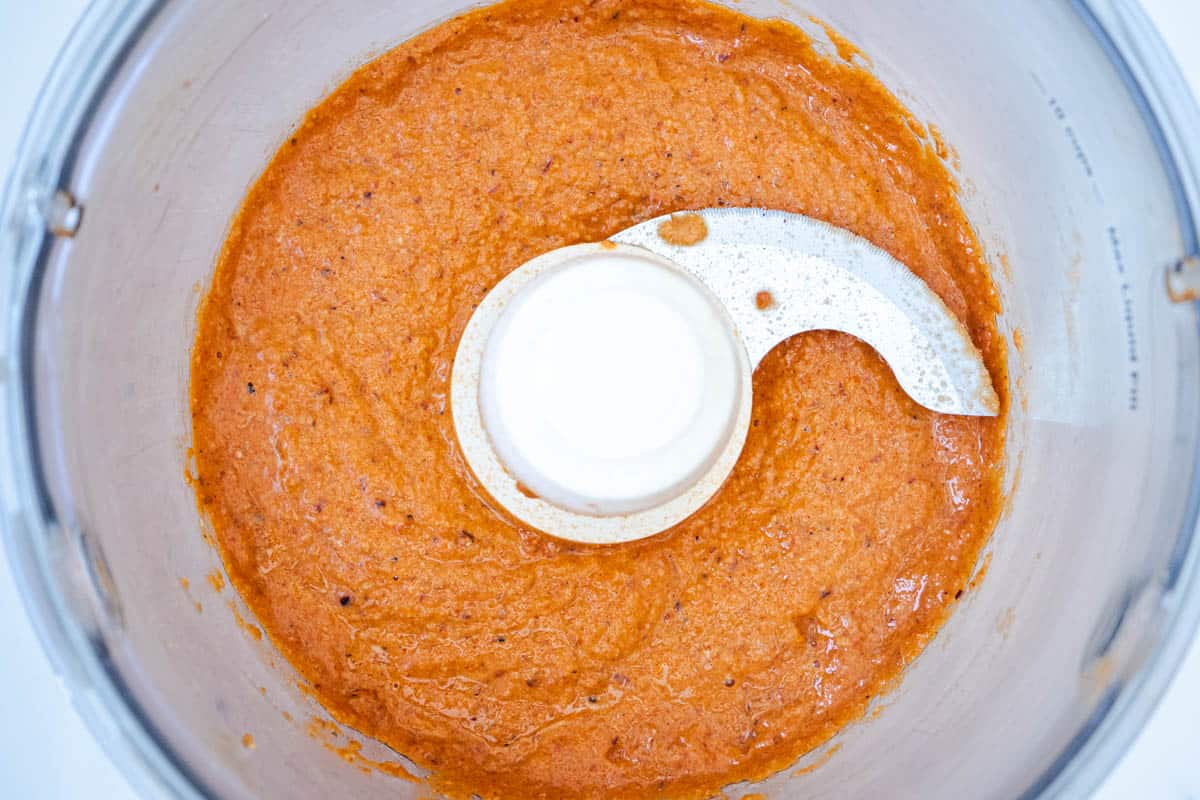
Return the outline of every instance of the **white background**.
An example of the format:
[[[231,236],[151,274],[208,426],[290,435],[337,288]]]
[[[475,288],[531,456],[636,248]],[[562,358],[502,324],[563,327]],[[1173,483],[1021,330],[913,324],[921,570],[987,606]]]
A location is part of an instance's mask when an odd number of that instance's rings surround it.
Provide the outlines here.
[[[29,800],[53,798],[102,798],[132,800],[133,793],[87,732],[45,657],[25,615],[4,556],[0,550],[0,797]],[[1200,797],[1200,639],[1149,724],[1094,800],[1129,798],[1182,800]],[[0,146],[0,175],[7,176],[21,130],[43,78],[76,17],[85,5],[84,0],[0,0]],[[1200,51],[1194,41],[1200,30],[1200,0],[1143,0],[1192,83],[1194,91],[1200,96]],[[0,430],[0,447],[7,446]]]

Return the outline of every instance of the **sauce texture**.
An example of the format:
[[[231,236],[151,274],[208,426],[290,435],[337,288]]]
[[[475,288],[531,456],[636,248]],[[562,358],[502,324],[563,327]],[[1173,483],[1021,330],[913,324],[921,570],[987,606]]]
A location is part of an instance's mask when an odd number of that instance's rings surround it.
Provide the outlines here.
[[[810,215],[859,233],[913,268],[967,325],[1007,406],[1004,345],[996,327],[998,296],[944,163],[909,112],[862,68],[820,51],[802,31],[690,0],[515,0],[444,23],[362,67],[311,112],[250,190],[228,236],[201,310],[192,363],[191,401],[198,500],[215,533],[228,574],[267,634],[334,716],[432,770],[442,792],[498,798],[704,797],[735,780],[762,777],[787,766],[862,713],[932,637],[966,584],[999,514],[1004,420],[939,416],[912,403],[874,350],[847,335],[821,332],[796,336],[771,352],[754,375],[754,416],[743,456],[723,490],[691,519],[650,540],[604,547],[575,546],[524,528],[496,507],[473,479],[458,450],[447,403],[457,339],[482,296],[508,272],[553,247],[597,241],[663,213],[719,206],[767,207]]]

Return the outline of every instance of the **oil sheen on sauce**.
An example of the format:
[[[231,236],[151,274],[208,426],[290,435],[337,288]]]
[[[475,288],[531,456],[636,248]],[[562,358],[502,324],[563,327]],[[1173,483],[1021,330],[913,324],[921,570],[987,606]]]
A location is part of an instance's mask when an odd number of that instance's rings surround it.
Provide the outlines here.
[[[270,638],[335,717],[430,768],[440,792],[495,798],[702,797],[737,779],[762,777],[788,765],[856,718],[933,636],[965,584],[998,516],[1004,420],[939,416],[914,405],[870,347],[843,334],[811,333],[786,341],[765,359],[754,376],[754,418],[742,458],[722,491],[691,519],[650,540],[605,547],[574,546],[524,528],[495,507],[465,467],[447,410],[456,341],[481,297],[508,272],[548,249],[605,238],[661,213],[720,206],[767,207],[811,215],[864,236],[912,267],[968,326],[1002,393],[1006,384],[996,291],[944,164],[907,110],[861,67],[819,52],[801,31],[690,0],[514,0],[445,23],[367,64],[314,109],[250,190],[231,228],[203,306],[193,353],[191,392],[197,496],[215,532],[229,576]]]

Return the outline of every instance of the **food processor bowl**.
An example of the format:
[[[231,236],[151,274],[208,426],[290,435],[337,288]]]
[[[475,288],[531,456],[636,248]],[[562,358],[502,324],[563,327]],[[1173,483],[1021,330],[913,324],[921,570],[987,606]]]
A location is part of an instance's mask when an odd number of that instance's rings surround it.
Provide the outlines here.
[[[1200,609],[1196,539],[1200,341],[1196,305],[1185,299],[1197,252],[1198,154],[1187,138],[1200,129],[1200,115],[1152,28],[1131,0],[876,3],[871,0],[743,0],[738,12],[794,20],[836,59],[838,51],[814,16],[864,49],[859,57],[916,115],[914,125],[949,162],[1003,297],[1002,329],[1012,339],[1006,511],[959,607],[896,688],[821,750],[757,786],[730,787],[732,798],[754,790],[773,798],[1082,796],[1101,780],[1143,724],[1191,639]],[[230,221],[247,189],[308,109],[369,58],[471,5],[460,0],[261,0],[257,1],[99,0],[90,6],[53,71],[23,141],[0,214],[5,324],[3,389],[11,444],[2,469],[5,543],[29,612],[85,719],[116,761],[148,796],[424,798],[430,789],[370,768],[362,759],[397,760],[385,747],[310,720],[326,718],[220,576],[221,565],[186,479],[189,441],[188,376],[196,309]],[[1174,302],[1165,277],[1174,269]]]

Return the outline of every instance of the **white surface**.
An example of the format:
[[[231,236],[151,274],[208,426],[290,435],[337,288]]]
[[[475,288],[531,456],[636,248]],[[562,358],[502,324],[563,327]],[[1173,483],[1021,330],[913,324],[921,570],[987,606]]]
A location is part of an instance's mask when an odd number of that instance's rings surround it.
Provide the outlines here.
[[[0,656],[0,782],[0,797],[42,800],[49,798],[109,798],[117,800],[134,797],[128,785],[92,738],[70,704],[66,691],[53,672],[25,615],[3,552],[0,546],[0,629],[4,656]],[[0,0],[0,50],[6,62],[0,73],[0,166],[6,179],[25,118],[30,111],[38,89],[72,23],[85,6],[84,0]],[[0,449],[8,446],[4,428],[0,425]]]
[[[547,501],[580,514],[615,516],[646,510],[682,493],[710,466],[730,435],[742,380],[734,330],[705,288],[682,272],[624,249],[581,254],[540,274],[505,302],[484,347],[478,394],[485,429],[503,463],[516,478]],[[486,299],[472,321],[489,304]]]
[[[0,555],[0,619],[4,657],[0,659],[0,783],[0,796],[33,800],[48,798],[102,798],[132,800],[132,792],[92,739],[72,709],[26,619],[2,551]],[[1200,796],[1200,733],[1196,721],[1200,716],[1200,645],[1198,641],[1145,731],[1094,800],[1140,797],[1173,800]],[[85,4],[83,0],[0,0],[0,49],[8,67],[0,73],[0,166],[5,176],[24,120],[56,51]],[[1193,0],[1143,0],[1198,92],[1200,88],[1200,53],[1191,41],[1200,29],[1200,4]],[[8,446],[0,430],[0,448]]]

